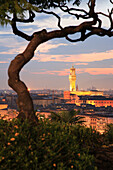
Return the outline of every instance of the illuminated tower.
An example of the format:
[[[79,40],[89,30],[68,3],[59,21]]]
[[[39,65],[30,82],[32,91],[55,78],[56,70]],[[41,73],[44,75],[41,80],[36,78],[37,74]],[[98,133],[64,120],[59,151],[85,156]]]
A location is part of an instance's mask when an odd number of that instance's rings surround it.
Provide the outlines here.
[[[70,67],[70,73],[69,77],[70,85],[70,91],[76,91],[75,85],[76,79],[75,69],[73,65],[71,69]]]

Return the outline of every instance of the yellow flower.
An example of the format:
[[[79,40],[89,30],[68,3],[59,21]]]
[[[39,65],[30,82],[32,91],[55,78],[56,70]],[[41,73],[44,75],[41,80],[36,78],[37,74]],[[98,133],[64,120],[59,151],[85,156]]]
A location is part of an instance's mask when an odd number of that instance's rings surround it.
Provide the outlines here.
[[[18,126],[17,125],[13,126],[17,129],[18,129]]]
[[[71,165],[72,170],[73,169],[73,165]]]
[[[14,138],[9,139],[12,141],[13,141],[16,139]]]
[[[19,134],[20,133],[15,133],[15,136],[18,136]]]
[[[2,157],[2,160],[6,158]]]
[[[27,148],[31,149],[31,145]]]
[[[7,145],[10,145],[12,143],[7,143]]]
[[[42,140],[45,140],[43,137]]]
[[[78,153],[79,158],[80,157],[80,153]]]
[[[53,166],[56,167],[56,164],[54,162]]]

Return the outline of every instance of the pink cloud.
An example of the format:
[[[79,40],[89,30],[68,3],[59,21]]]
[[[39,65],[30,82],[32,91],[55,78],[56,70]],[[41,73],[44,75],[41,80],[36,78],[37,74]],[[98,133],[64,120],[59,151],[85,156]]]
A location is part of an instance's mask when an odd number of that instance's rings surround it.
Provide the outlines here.
[[[61,71],[52,71],[38,72],[32,72],[32,74],[46,74],[53,75],[64,76],[69,75],[69,69],[65,69]]]
[[[51,40],[50,42],[45,42],[45,43],[40,45],[39,48],[37,48],[35,53],[40,52],[38,53],[43,52],[44,53],[49,52],[50,49],[54,49],[59,47],[60,46],[67,46],[67,44],[65,43],[53,44]]]
[[[113,74],[113,68],[80,68],[82,69],[77,69],[77,73],[79,74],[84,73],[88,73],[92,75],[101,75],[99,74],[103,75],[102,74],[108,75],[109,74]]]
[[[100,75],[104,74],[108,75],[109,74],[113,74],[113,68],[77,68],[76,70],[76,74],[87,73],[88,73],[92,75],[99,75],[102,74]],[[65,76],[69,75],[70,71],[70,69],[63,69],[65,70],[58,71],[54,70],[52,71],[38,72],[32,72],[32,74],[38,74],[42,75],[45,74],[52,75]]]
[[[56,71],[54,72],[58,73],[59,76],[64,76],[69,75],[69,71],[71,71],[69,69],[65,69],[61,71]]]
[[[53,61],[69,62],[79,62],[75,65],[81,65],[79,64],[86,65],[88,64],[86,62],[100,61],[102,60],[109,59],[113,59],[113,50],[110,51],[97,53],[94,53],[83,54],[75,55],[77,54],[71,55],[70,55],[67,57],[64,56],[66,55],[58,55],[42,54],[39,55],[37,53],[34,58],[31,60],[37,60],[42,62]],[[80,63],[81,62],[83,63]]]
[[[77,63],[74,65],[88,65],[88,63]]]
[[[76,74],[80,74],[85,72],[85,69],[83,68],[77,68],[76,70]]]
[[[0,61],[0,64],[9,63],[8,61]]]

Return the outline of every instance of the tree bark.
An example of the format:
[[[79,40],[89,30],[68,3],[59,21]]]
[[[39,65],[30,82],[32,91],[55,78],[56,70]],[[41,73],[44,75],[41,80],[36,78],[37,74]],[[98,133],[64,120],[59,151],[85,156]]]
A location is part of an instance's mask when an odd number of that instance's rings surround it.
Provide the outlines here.
[[[34,33],[30,42],[24,52],[16,56],[14,60],[11,63],[8,70],[9,79],[8,82],[9,86],[15,91],[17,92],[18,98],[19,116],[20,117],[24,119],[32,120],[36,120],[33,104],[32,100],[26,86],[20,79],[19,74],[24,65],[32,59],[34,55],[34,52],[39,45],[49,40],[54,38],[58,38],[67,37],[67,35],[72,34],[74,34],[78,32],[81,32],[81,37],[75,41],[83,41],[90,36],[94,35],[92,34],[96,34],[98,35],[101,31],[102,35],[106,34],[104,35],[112,36],[113,32],[104,30],[104,29],[99,28],[97,29],[94,27],[93,29],[92,25],[95,25],[97,21],[95,19],[91,21],[84,22],[78,26],[72,26],[66,27],[60,30],[56,30],[49,32],[48,33],[45,29],[41,31],[37,32]],[[91,30],[91,33],[85,34],[85,30]]]
[[[12,60],[8,70],[8,74],[9,78],[8,83],[11,88],[16,92],[17,92],[18,97],[18,101],[17,103],[19,110],[19,118],[31,120],[36,120],[36,117],[34,111],[33,103],[29,93],[25,84],[20,79],[19,74],[24,65],[30,61],[33,58],[35,49],[42,43],[54,38],[59,38],[66,37],[69,33],[72,34],[80,31],[85,28],[83,27],[88,27],[94,23],[96,22],[94,21],[89,21],[91,22],[86,22],[83,24],[79,25],[79,27],[74,26],[70,27],[66,27],[62,30],[59,30],[48,32],[44,29],[44,30],[37,32],[34,33],[32,37],[33,37],[24,52],[18,55]]]
[[[17,104],[19,109],[19,113],[18,118],[27,119],[31,121],[36,121],[37,119],[37,117],[35,116],[33,104],[31,97],[27,88],[25,84],[20,79],[20,78],[19,74],[24,65],[31,60],[34,55],[34,52],[37,47],[43,42],[44,33],[47,32],[44,30],[38,33],[39,34],[34,34],[33,38],[32,39],[23,53],[20,54],[15,57],[14,60],[12,60],[8,70],[8,74],[9,78],[8,83],[11,88],[16,92],[17,92],[18,97],[18,101]]]

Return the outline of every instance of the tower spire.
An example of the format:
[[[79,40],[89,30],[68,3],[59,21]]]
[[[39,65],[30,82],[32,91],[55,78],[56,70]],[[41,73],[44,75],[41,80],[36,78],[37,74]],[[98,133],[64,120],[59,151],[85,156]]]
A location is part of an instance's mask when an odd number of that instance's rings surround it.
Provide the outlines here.
[[[76,91],[75,85],[76,79],[76,77],[74,65],[73,64],[71,69],[70,67],[70,73],[69,77],[70,85],[70,91]]]

